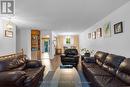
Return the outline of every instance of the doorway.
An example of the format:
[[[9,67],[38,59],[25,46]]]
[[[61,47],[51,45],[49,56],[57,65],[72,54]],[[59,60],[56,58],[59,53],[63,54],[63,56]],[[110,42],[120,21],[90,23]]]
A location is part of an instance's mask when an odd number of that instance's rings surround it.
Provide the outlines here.
[[[45,35],[44,37],[43,35],[42,42],[42,58],[45,58],[43,59],[47,58],[48,59],[49,58],[50,48],[50,36],[49,35]]]
[[[48,39],[44,39],[44,49],[43,47],[44,51],[45,52],[49,52],[50,51],[49,47],[50,43],[50,40]]]

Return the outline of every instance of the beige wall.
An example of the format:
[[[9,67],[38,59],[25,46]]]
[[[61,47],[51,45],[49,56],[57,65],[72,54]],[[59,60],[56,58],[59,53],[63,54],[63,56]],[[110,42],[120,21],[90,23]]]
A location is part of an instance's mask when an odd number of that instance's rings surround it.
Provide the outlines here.
[[[64,51],[64,46],[71,47],[75,46],[78,50],[79,48],[79,35],[69,35],[71,39],[71,44],[67,45],[66,43],[65,45],[65,40],[67,35],[59,35],[57,36],[56,47],[58,49],[62,49],[62,54]]]

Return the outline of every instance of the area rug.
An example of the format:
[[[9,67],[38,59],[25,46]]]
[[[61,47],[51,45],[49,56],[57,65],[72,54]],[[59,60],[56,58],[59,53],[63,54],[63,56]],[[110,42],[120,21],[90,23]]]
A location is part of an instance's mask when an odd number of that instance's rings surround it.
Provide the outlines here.
[[[90,87],[89,84],[91,83],[87,81],[82,71],[79,70],[78,72],[79,74],[82,86],[83,87]]]
[[[52,79],[55,72],[56,71],[49,71],[47,75],[45,77],[41,83],[39,87],[50,87],[50,85],[51,79]],[[82,71],[78,71],[81,81],[82,87],[90,87],[89,84],[89,83],[84,76]]]

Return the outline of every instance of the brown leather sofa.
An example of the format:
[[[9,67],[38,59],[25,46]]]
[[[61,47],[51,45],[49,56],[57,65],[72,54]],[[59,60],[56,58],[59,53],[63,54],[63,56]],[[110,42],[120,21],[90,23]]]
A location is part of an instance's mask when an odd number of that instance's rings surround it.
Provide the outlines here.
[[[26,56],[24,55],[18,55],[16,56],[8,56],[7,58],[3,57],[5,58],[0,58],[0,87],[36,87],[39,83],[39,81],[41,81],[43,77],[44,73],[45,66],[43,65],[42,64],[40,61],[32,60],[26,60]]]
[[[130,87],[130,58],[126,58],[122,56],[111,54],[110,54],[103,52],[99,51],[90,59],[94,59],[92,60],[96,62],[92,62],[90,64],[87,60],[90,58],[85,58],[82,62],[82,67],[84,74],[86,77],[91,83],[91,87]]]

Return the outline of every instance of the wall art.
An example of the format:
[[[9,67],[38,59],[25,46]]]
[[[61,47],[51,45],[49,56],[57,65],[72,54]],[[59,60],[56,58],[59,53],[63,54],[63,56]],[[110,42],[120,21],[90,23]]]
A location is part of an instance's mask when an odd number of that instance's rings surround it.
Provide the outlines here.
[[[96,31],[96,37],[98,38],[102,37],[102,28],[98,28]]]
[[[120,22],[114,25],[114,34],[122,33],[123,31],[123,22]]]
[[[111,37],[111,23],[109,22],[105,24],[104,23],[103,30],[103,37]]]

